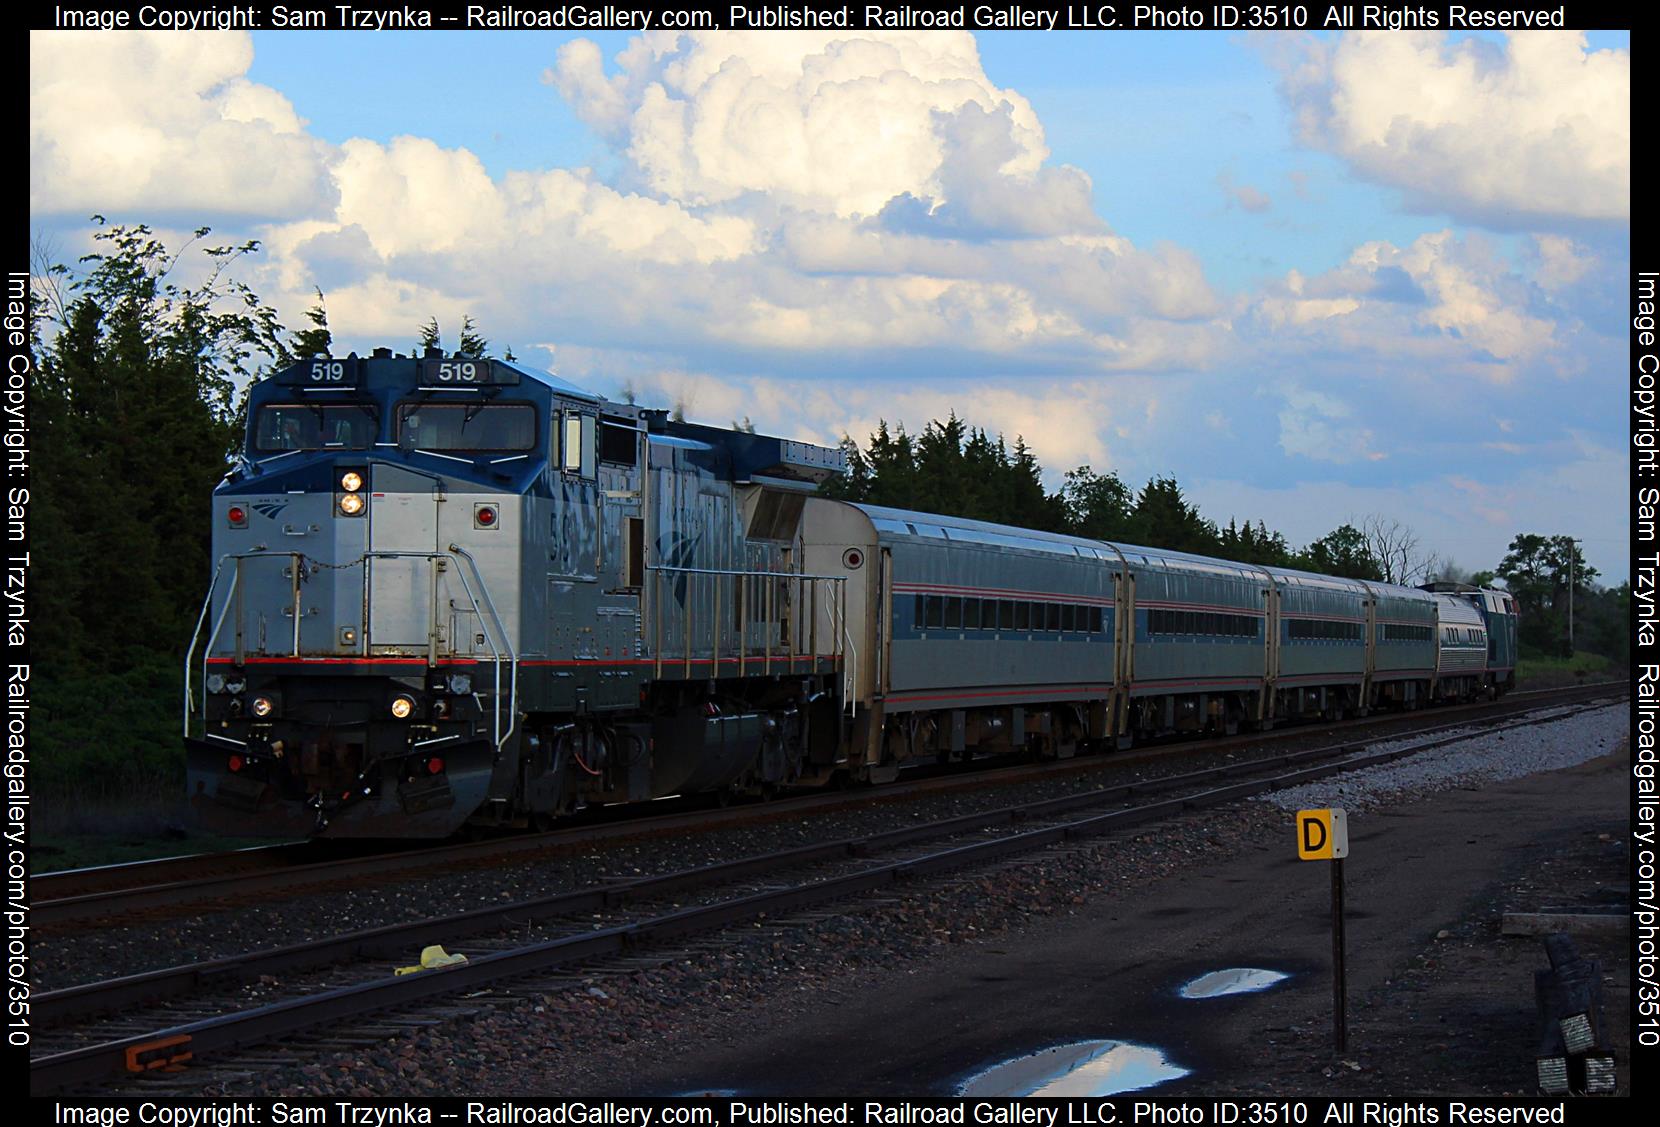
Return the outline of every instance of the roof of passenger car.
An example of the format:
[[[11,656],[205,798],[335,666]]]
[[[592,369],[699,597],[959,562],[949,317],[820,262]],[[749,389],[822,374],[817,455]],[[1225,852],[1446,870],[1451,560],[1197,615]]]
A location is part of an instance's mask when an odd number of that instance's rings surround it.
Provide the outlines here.
[[[1072,558],[1093,558],[1116,564],[1122,556],[1128,563],[1178,570],[1262,576],[1263,570],[1250,565],[1187,553],[1020,528],[993,523],[858,503],[849,503],[869,517],[880,535],[934,539],[996,547],[1015,548]]]
[[[1001,547],[1012,547],[1070,557],[1114,558],[1110,549],[1099,541],[985,522],[858,503],[849,503],[869,518],[879,533],[894,536],[944,540]]]
[[[1258,578],[1270,574],[1283,583],[1306,587],[1346,590],[1364,595],[1368,590],[1430,603],[1434,597],[1420,590],[1376,581],[1362,581],[1287,568],[1243,563],[1181,551],[1090,539],[941,515],[848,502],[869,517],[879,534],[1014,548],[1074,558],[1094,558],[1116,563],[1120,552],[1128,563],[1177,571],[1201,571]]]

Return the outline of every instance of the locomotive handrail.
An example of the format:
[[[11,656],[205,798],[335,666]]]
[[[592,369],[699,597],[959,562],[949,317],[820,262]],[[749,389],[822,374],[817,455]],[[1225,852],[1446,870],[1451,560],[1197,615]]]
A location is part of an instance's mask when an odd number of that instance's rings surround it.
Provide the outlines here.
[[[190,719],[195,709],[192,688],[192,665],[201,630],[211,608],[211,600],[229,555],[219,558],[190,638],[190,642],[184,662],[184,698],[182,734],[188,740],[190,731]],[[231,598],[227,597],[225,607],[215,625],[212,637],[216,637],[231,606]],[[204,651],[204,697],[205,693],[205,664],[208,651]],[[211,636],[207,649],[211,651]],[[204,717],[206,707],[204,698]]]
[[[793,585],[795,592],[792,611],[798,622],[789,635],[789,660],[797,657],[803,637],[808,638],[809,655],[815,663],[820,656],[817,650],[817,590],[820,583],[834,584],[835,597],[826,601],[827,612],[836,627],[836,647],[826,655],[836,665],[845,665],[847,634],[839,608],[844,605],[848,576],[773,570],[754,570],[648,564],[645,569],[651,576],[650,622],[654,667],[659,677],[665,664],[683,663],[688,677],[693,658],[694,638],[692,599],[687,597],[681,628],[683,653],[675,657],[664,654],[664,622],[662,592],[662,576],[709,576],[718,582],[711,593],[715,608],[709,650],[711,660],[719,659],[721,622],[718,580],[729,576],[736,586],[754,580],[783,581]],[[770,673],[773,660],[773,634],[767,630],[760,653],[750,654],[747,636],[749,601],[746,588],[735,592],[739,640],[736,656],[741,671],[752,661]],[[778,620],[771,582],[764,585],[762,619],[769,627]],[[804,615],[807,620],[804,627],[799,620]]]
[[[472,571],[484,600],[482,607],[465,573],[458,569],[456,573],[473,611],[484,624],[483,610],[489,610],[489,620],[503,644],[499,648],[487,627],[482,635],[489,649],[494,670],[494,694],[492,714],[492,734],[494,743],[499,752],[516,728],[517,656],[485,582],[472,555],[452,542],[447,552],[424,552],[409,550],[368,550],[363,558],[368,561],[385,558],[424,559],[434,564],[451,556],[464,559]],[[504,650],[509,671],[509,693],[507,699],[507,725],[504,732],[502,725],[501,669]],[[429,624],[429,662],[435,659],[434,640],[431,631],[437,627],[435,622]],[[363,644],[365,654],[372,642],[366,630]]]
[[[448,553],[392,550],[369,550],[352,565],[380,558],[416,558],[435,563],[452,555],[465,560],[484,599],[482,606],[464,571],[456,571],[473,610],[483,623],[485,610],[502,644],[499,648],[487,627],[483,635],[491,654],[495,677],[492,734],[498,751],[511,736],[516,727],[517,655],[477,564],[472,555],[453,543]],[[235,603],[235,597],[241,586],[243,559],[289,559],[294,621],[291,656],[299,658],[300,587],[305,556],[302,552],[255,551],[226,554],[219,559],[195,625],[185,659],[183,735],[189,738],[191,717],[195,710],[192,669],[198,642],[228,562],[237,561],[224,606],[215,620],[203,649],[203,714],[206,709],[206,665]],[[506,730],[502,723],[501,666],[505,647],[509,674]],[[239,665],[243,657],[239,617],[237,659]],[[370,640],[365,631],[363,654],[368,655]]]
[[[843,674],[845,706],[850,717],[855,714],[856,708],[858,654],[856,645],[846,625],[845,586],[838,589],[838,598],[831,603],[830,610],[835,621],[838,642],[844,647],[849,659],[844,662]]]
[[[227,562],[233,560],[237,561],[225,604],[214,624],[203,650],[203,714],[206,715],[206,668],[214,643],[222,630],[241,585],[241,561],[249,558],[272,559],[289,558],[293,569],[294,601],[296,623],[294,641],[296,656],[298,652],[299,594],[300,570],[303,553],[295,552],[275,553],[260,549],[248,552],[224,554],[218,561],[191,637],[184,664],[184,690],[183,737],[189,738],[190,718],[195,709],[192,687],[192,666],[202,626],[211,608],[211,602]],[[242,624],[238,621],[238,660],[241,660],[240,629]]]
[[[495,669],[495,747],[500,751],[515,729],[517,720],[516,702],[517,688],[517,657],[509,635],[500,618],[486,583],[473,556],[458,545],[453,543],[448,547],[451,553],[465,560],[478,582],[485,606],[507,652],[509,675],[509,694],[507,700],[507,726],[504,732],[501,727],[501,656],[486,630],[483,635],[492,652]],[[464,572],[457,571],[457,575],[476,611],[479,603]]]

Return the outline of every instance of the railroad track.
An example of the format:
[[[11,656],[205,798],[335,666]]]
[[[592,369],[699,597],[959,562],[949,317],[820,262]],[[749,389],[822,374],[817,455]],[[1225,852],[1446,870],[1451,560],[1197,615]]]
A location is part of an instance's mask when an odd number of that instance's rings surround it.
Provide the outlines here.
[[[802,909],[1077,839],[1099,835],[1403,757],[1469,738],[1465,735],[1421,735],[1409,745],[1375,753],[1351,742],[997,809],[882,833],[834,841],[445,917],[402,924],[36,995],[32,1017],[47,1033],[31,1065],[31,1090],[41,1092],[150,1076],[246,1047],[389,1011],[369,1037],[439,1020],[410,1009],[522,978],[567,972],[575,964],[628,957],[702,932]],[[403,976],[386,974],[387,965],[431,943],[461,944],[469,957],[463,964]],[[109,1009],[121,1012],[114,1021],[73,1024]],[[159,1004],[159,1010],[139,1016],[132,1007]],[[1538,723],[1540,718],[1523,718],[1502,728]],[[293,996],[270,997],[278,983]]]
[[[1540,701],[1572,701],[1628,688],[1624,682],[1603,683],[1514,693],[1500,700],[1412,713],[1389,713],[1315,726],[1303,726],[1225,738],[1162,743],[1124,752],[944,774],[856,792],[818,793],[723,809],[657,814],[536,833],[455,844],[353,849],[350,843],[300,843],[41,875],[32,879],[32,926],[43,935],[71,924],[103,928],[119,925],[137,916],[254,902],[276,894],[455,868],[485,866],[582,849],[614,841],[789,819],[872,802],[898,802],[948,791],[1007,786],[1039,778],[1112,769],[1156,759],[1213,754],[1310,738],[1312,734],[1420,724],[1430,717],[1448,727],[1481,718],[1499,718],[1540,706]],[[319,860],[343,844],[352,855]]]

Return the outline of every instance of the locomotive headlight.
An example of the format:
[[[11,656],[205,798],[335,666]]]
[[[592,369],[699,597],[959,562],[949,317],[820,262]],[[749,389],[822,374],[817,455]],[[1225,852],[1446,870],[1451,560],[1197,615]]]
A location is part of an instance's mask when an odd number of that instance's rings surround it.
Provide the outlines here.
[[[356,516],[362,514],[364,503],[361,493],[349,492],[341,495],[338,502],[339,509],[342,514],[348,516]]]
[[[211,694],[219,694],[225,691],[226,685],[226,681],[223,675],[215,673],[207,676],[206,683],[206,689]]]
[[[362,489],[364,482],[362,476],[354,471],[346,471],[340,479],[341,488],[348,492],[356,492]]]
[[[273,701],[267,697],[261,696],[254,698],[251,704],[251,711],[256,718],[267,718],[275,711]]]
[[[406,694],[394,699],[390,706],[390,710],[393,717],[400,720],[409,718],[413,713],[415,705],[413,698]]]
[[[464,673],[453,673],[448,676],[447,685],[449,692],[456,695],[465,695],[472,692],[472,678],[470,674]]]

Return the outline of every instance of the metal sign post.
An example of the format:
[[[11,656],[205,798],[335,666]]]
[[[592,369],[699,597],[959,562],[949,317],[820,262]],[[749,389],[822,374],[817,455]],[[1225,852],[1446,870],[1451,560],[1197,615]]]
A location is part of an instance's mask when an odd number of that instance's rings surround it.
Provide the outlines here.
[[[1341,808],[1300,810],[1296,815],[1299,860],[1331,860],[1334,1027],[1335,1049],[1340,1055],[1347,1050],[1346,1004],[1343,859],[1348,853],[1346,814]]]
[[[1346,1013],[1346,983],[1345,962],[1343,862],[1341,858],[1334,858],[1331,865],[1332,883],[1332,908],[1334,989],[1334,1033],[1336,1052],[1341,1055],[1346,1052],[1347,1044]]]

